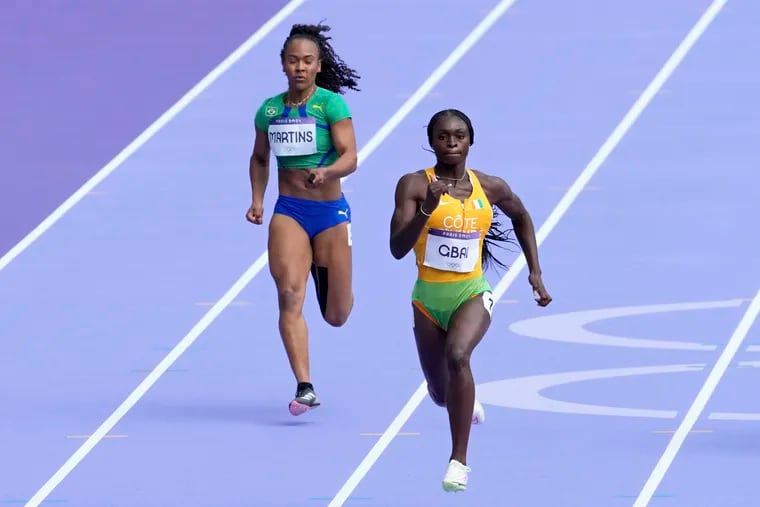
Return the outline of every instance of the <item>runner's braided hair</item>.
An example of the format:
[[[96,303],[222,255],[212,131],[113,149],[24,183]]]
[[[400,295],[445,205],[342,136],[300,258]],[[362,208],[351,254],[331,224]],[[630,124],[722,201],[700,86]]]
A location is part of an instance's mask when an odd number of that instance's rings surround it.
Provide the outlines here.
[[[284,58],[286,48],[291,41],[299,38],[313,41],[318,46],[321,63],[321,70],[316,77],[316,85],[334,92],[343,94],[345,87],[359,92],[358,83],[360,77],[355,70],[347,66],[343,61],[334,51],[330,43],[331,38],[321,33],[331,31],[331,27],[320,23],[315,25],[309,24],[293,24],[290,33],[283,45],[280,57]]]
[[[492,205],[493,213],[493,219],[490,227],[485,237],[482,248],[483,266],[486,270],[495,265],[508,270],[508,266],[501,261],[494,255],[492,250],[494,247],[505,248],[504,243],[518,244],[510,235],[513,229],[502,229],[502,223],[496,219],[499,215],[498,209]],[[470,141],[470,147],[474,144],[475,131],[471,121],[466,114],[456,109],[445,109],[434,114],[427,126],[428,143],[432,146],[434,129],[437,122],[442,118],[453,116],[458,118],[464,122],[468,130]]]

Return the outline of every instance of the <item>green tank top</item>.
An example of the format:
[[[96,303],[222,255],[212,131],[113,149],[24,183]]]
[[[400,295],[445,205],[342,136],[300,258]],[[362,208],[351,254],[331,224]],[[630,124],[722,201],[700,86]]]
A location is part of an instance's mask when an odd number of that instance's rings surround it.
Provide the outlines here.
[[[344,98],[339,94],[317,86],[315,92],[306,104],[297,108],[286,107],[284,103],[286,91],[265,100],[258,110],[255,117],[255,127],[267,133],[271,151],[277,158],[278,169],[303,169],[327,166],[339,158],[331,137],[330,126],[338,121],[352,117]]]

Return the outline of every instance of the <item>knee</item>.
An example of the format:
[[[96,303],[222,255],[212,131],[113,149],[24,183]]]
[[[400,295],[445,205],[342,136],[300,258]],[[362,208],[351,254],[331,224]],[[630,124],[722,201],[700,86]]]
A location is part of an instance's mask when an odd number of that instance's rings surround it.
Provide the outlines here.
[[[468,369],[470,365],[470,355],[467,350],[459,347],[454,346],[448,348],[446,352],[446,360],[448,369],[450,373],[456,373]]]
[[[428,382],[428,392],[431,399],[437,406],[441,407],[445,407],[446,405],[445,393],[438,390]]]
[[[278,282],[277,287],[279,308],[281,313],[300,313],[303,303],[305,292],[303,287],[300,287],[296,284],[285,282]]]
[[[349,316],[350,311],[339,310],[335,310],[328,308],[324,314],[324,320],[330,325],[334,327],[340,327],[344,325],[347,321]]]
[[[347,322],[353,307],[353,297],[350,305],[342,308],[338,308],[329,305],[324,309],[323,316],[324,320],[330,325],[334,327],[342,327]]]

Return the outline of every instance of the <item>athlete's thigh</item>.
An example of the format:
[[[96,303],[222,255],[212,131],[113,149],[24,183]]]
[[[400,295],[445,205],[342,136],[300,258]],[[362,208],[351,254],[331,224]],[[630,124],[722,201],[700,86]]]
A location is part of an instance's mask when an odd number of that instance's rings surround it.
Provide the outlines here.
[[[447,357],[457,359],[468,358],[474,349],[482,339],[490,326],[492,309],[494,303],[493,294],[489,291],[475,296],[462,303],[450,320],[447,336]]]
[[[413,304],[414,334],[420,364],[429,389],[436,402],[445,402],[445,389],[448,374],[445,355],[446,345],[446,332],[437,325],[418,308]]]
[[[300,295],[304,295],[312,259],[312,248],[307,234],[295,219],[286,215],[275,213],[270,220],[268,246],[269,269],[280,291],[297,291]]]
[[[316,235],[312,240],[314,255],[314,264],[327,269],[328,290],[327,297],[327,308],[343,314],[348,313],[353,304],[352,275],[352,250],[350,234],[350,222],[343,222],[327,229]]]

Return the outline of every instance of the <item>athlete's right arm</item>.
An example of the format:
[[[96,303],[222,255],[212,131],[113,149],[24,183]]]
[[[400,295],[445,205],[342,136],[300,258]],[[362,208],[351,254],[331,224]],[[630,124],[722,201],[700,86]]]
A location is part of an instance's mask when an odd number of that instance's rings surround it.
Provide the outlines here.
[[[412,249],[427,220],[427,216],[419,211],[420,191],[415,192],[415,182],[419,179],[419,175],[411,173],[403,176],[398,180],[395,192],[395,205],[390,226],[390,249],[394,258],[401,259]]]
[[[390,226],[390,247],[392,255],[397,259],[401,259],[413,248],[431,213],[437,208],[441,195],[447,191],[445,185],[435,179],[428,184],[425,176],[419,173],[410,173],[401,177],[397,184],[395,192],[395,207]]]
[[[249,163],[249,175],[252,193],[252,204],[248,214],[248,220],[256,224],[263,224],[263,206],[265,191],[268,183],[269,175],[269,164],[270,148],[266,132],[257,127],[255,137],[253,151]]]

